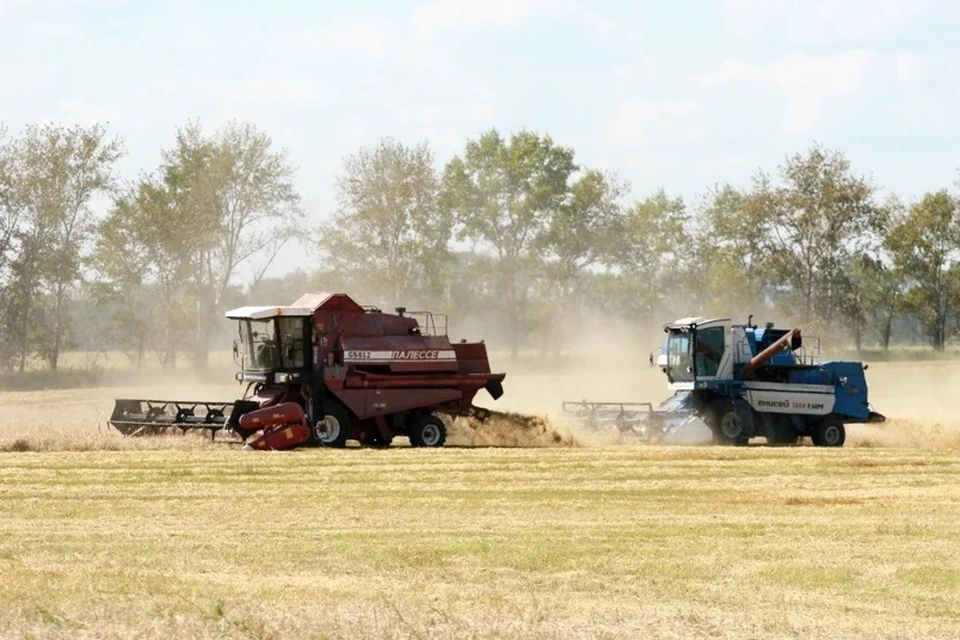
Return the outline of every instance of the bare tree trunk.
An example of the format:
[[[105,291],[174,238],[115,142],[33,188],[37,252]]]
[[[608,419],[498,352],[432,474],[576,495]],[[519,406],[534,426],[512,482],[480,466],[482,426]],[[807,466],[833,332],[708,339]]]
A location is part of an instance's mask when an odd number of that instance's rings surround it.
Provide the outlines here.
[[[141,333],[137,340],[137,369],[141,370],[143,369],[146,346],[146,336]]]
[[[892,333],[892,327],[894,314],[891,309],[886,316],[882,334],[882,343],[884,351],[888,351],[889,350]]]
[[[61,345],[63,326],[62,319],[62,315],[65,293],[62,285],[58,285],[57,289],[54,313],[53,343],[48,353],[48,362],[50,370],[54,372],[57,371],[58,365],[59,353]]]
[[[24,373],[26,361],[29,349],[30,318],[32,307],[28,299],[24,302],[23,315],[20,325],[19,366],[18,368],[20,373]],[[33,294],[27,294],[28,296]]]
[[[198,306],[198,314],[197,323],[196,340],[194,345],[193,362],[195,370],[199,373],[203,373],[207,370],[209,361],[210,339],[210,331],[213,312],[212,305],[204,301],[199,301]]]
[[[938,310],[936,318],[935,333],[934,339],[935,343],[934,347],[937,352],[944,352],[944,323],[942,311]]]

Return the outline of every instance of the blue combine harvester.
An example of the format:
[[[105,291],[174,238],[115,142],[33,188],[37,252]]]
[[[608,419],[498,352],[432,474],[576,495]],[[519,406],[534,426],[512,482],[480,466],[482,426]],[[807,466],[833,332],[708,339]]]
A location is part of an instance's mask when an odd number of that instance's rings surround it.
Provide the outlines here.
[[[651,443],[744,445],[753,437],[765,437],[769,444],[796,444],[801,437],[810,437],[816,446],[843,447],[846,435],[845,424],[883,422],[885,417],[870,408],[864,364],[856,361],[817,362],[815,357],[805,356],[800,329],[776,329],[771,322],[762,328],[750,323],[736,324],[727,318],[689,317],[664,326],[667,336],[659,357],[650,360],[664,371],[672,395],[656,409],[649,403],[593,402],[563,402],[563,414],[576,423],[596,429],[610,427],[622,433],[632,433]]]

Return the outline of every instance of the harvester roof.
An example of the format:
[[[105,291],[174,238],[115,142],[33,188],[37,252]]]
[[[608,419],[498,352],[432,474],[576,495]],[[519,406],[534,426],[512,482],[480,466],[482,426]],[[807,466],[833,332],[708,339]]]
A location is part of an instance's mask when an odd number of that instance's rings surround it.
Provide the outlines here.
[[[226,317],[232,319],[249,319],[256,320],[265,319],[277,316],[312,316],[313,310],[308,308],[288,306],[246,306],[230,310],[225,313]]]
[[[312,316],[318,309],[363,312],[363,308],[347,295],[342,293],[335,293],[322,292],[318,293],[307,293],[303,295],[290,306],[245,306],[225,312],[226,317],[232,319],[248,319],[257,320],[280,316]]]
[[[710,325],[723,322],[728,322],[730,318],[707,318],[697,316],[699,317],[688,317],[679,319],[669,324],[665,325],[665,329],[685,329],[695,324],[699,327],[705,325]]]
[[[309,308],[313,311],[323,308],[325,310],[332,310],[363,312],[365,309],[346,294],[341,293],[320,292],[316,293],[305,293],[290,306],[295,307],[304,307]]]

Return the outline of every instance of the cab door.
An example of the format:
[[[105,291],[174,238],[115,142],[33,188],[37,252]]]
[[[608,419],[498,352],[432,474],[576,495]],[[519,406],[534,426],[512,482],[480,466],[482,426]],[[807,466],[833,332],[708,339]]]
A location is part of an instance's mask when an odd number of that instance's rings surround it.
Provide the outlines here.
[[[732,378],[733,372],[733,365],[730,345],[731,345],[730,325],[725,324],[706,327],[698,327],[694,335],[692,348],[694,377],[697,381],[716,380],[728,380]]]

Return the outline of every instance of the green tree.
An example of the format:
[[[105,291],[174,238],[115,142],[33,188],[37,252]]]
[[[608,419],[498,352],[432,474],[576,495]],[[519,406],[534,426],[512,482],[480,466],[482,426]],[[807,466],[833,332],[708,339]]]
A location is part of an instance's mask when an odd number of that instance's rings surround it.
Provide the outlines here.
[[[209,220],[205,217],[188,215],[176,206],[174,175],[165,174],[159,178],[146,176],[118,196],[108,216],[101,222],[92,264],[100,276],[92,289],[101,308],[112,310],[112,333],[116,343],[134,351],[136,363],[142,366],[146,349],[153,348],[163,368],[175,368],[178,353],[187,350],[191,329],[195,321],[190,309],[195,309],[195,265],[208,231]]]
[[[680,197],[671,197],[661,188],[648,197],[635,203],[627,210],[615,229],[616,244],[607,264],[614,269],[613,282],[606,285],[609,291],[618,293],[616,307],[647,323],[659,322],[662,313],[672,313],[677,305],[689,305],[679,288],[682,283],[683,264],[692,241],[686,230],[689,218],[684,200]]]
[[[768,231],[771,205],[767,196],[770,188],[759,178],[750,189],[738,189],[728,184],[715,187],[706,194],[698,216],[700,223],[696,236],[692,241],[692,265],[688,277],[688,288],[695,299],[700,301],[705,313],[728,315],[737,310],[760,313],[766,302],[766,290],[770,280],[768,261],[770,242]]]
[[[9,274],[7,270],[11,260],[11,251],[18,226],[19,210],[13,206],[13,191],[15,184],[12,171],[14,155],[13,145],[7,137],[7,130],[0,124],[0,287],[5,287]]]
[[[868,180],[852,173],[849,162],[843,154],[814,145],[807,153],[792,155],[780,168],[781,186],[758,191],[758,196],[770,203],[769,237],[770,241],[769,264],[772,273],[786,289],[785,301],[797,320],[823,328],[835,325],[837,319],[846,315],[845,303],[850,293],[849,266],[852,257],[876,244],[876,234],[881,218],[880,211],[873,199],[875,188]],[[769,180],[761,174],[758,184],[769,184]]]
[[[547,226],[536,247],[544,255],[542,324],[548,334],[544,336],[544,345],[559,355],[568,336],[562,333],[563,328],[580,331],[583,308],[587,301],[584,282],[590,268],[598,266],[615,252],[616,233],[622,226],[623,205],[621,201],[628,186],[615,175],[598,170],[585,170],[571,185],[567,198],[559,207]],[[561,323],[554,320],[564,316],[568,321]]]
[[[426,142],[412,147],[385,137],[375,147],[362,149],[345,159],[342,173],[337,177],[336,188],[339,207],[333,218],[321,227],[319,246],[324,264],[345,278],[353,290],[363,291],[382,303],[392,304],[417,302],[422,305],[437,300],[443,295],[443,287],[450,265],[451,215],[438,205],[439,180],[434,167],[434,155]]]
[[[0,366],[7,366],[12,356],[13,347],[8,319],[11,292],[10,283],[12,275],[10,268],[14,257],[15,239],[19,226],[19,210],[13,206],[12,197],[15,184],[12,177],[13,155],[13,144],[8,136],[6,128],[0,125]]]
[[[122,297],[144,286],[156,294],[164,310],[156,317],[162,337],[158,351],[161,361],[172,367],[177,352],[192,348],[194,365],[199,371],[206,367],[212,330],[222,323],[218,312],[243,268],[251,274],[254,287],[280,251],[295,236],[301,210],[286,152],[275,150],[269,136],[251,125],[232,123],[210,135],[197,124],[191,123],[178,130],[173,146],[162,153],[162,163],[156,175],[143,178],[117,200],[114,210],[102,226],[98,265],[111,296]],[[151,324],[144,316],[152,311],[143,308],[140,318],[120,318],[135,334]],[[185,338],[183,328],[188,317],[192,335]]]
[[[918,317],[932,346],[938,351],[943,351],[948,337],[957,326],[957,307],[960,302],[960,273],[958,263],[960,256],[960,202],[945,189],[934,193],[929,193],[910,208],[904,219],[893,227],[884,242],[892,254],[896,267],[902,270],[907,286],[904,302],[907,309]]]
[[[298,227],[302,217],[300,198],[293,184],[293,169],[285,150],[276,150],[269,135],[249,123],[232,123],[210,135],[204,133],[198,123],[191,123],[178,131],[174,148],[164,153],[163,171],[179,217],[203,219],[202,246],[195,256],[195,274],[193,280],[197,309],[193,359],[196,368],[201,371],[206,367],[210,345],[211,332],[222,320],[218,315],[224,297],[242,267],[253,273],[253,284],[262,278],[279,253],[300,231]]]
[[[852,323],[851,329],[854,337],[855,347],[859,351],[865,338],[872,334],[879,342],[884,350],[888,350],[891,342],[894,321],[903,308],[903,274],[886,257],[863,253],[853,257],[850,266],[850,288],[847,301],[847,316]]]
[[[12,265],[13,281],[9,301],[8,318],[18,350],[19,370],[23,372],[28,354],[34,349],[45,358],[51,370],[57,369],[60,354],[70,334],[70,295],[81,276],[81,268],[94,223],[89,201],[99,193],[109,191],[113,185],[113,166],[121,154],[120,141],[109,137],[102,126],[80,127],[47,126],[28,126],[15,141],[9,169],[7,204],[18,216],[20,224],[14,233],[18,253]]]
[[[463,155],[452,159],[446,166],[443,177],[442,203],[455,217],[458,239],[468,241],[474,249],[488,253],[496,258],[495,282],[498,294],[497,307],[504,318],[512,355],[518,357],[522,337],[530,330],[525,321],[532,310],[535,295],[530,274],[543,268],[543,256],[536,250],[550,230],[552,221],[568,198],[570,177],[577,170],[572,149],[557,145],[552,138],[522,130],[506,139],[494,128],[467,142]]]
[[[848,293],[845,301],[846,315],[858,352],[862,347],[863,341],[871,336],[879,341],[884,350],[889,349],[895,319],[903,311],[904,289],[904,274],[896,265],[884,240],[889,237],[892,229],[904,220],[906,210],[899,198],[892,194],[879,209],[878,226],[880,233],[880,242],[869,242],[869,249],[858,251],[847,264]]]

